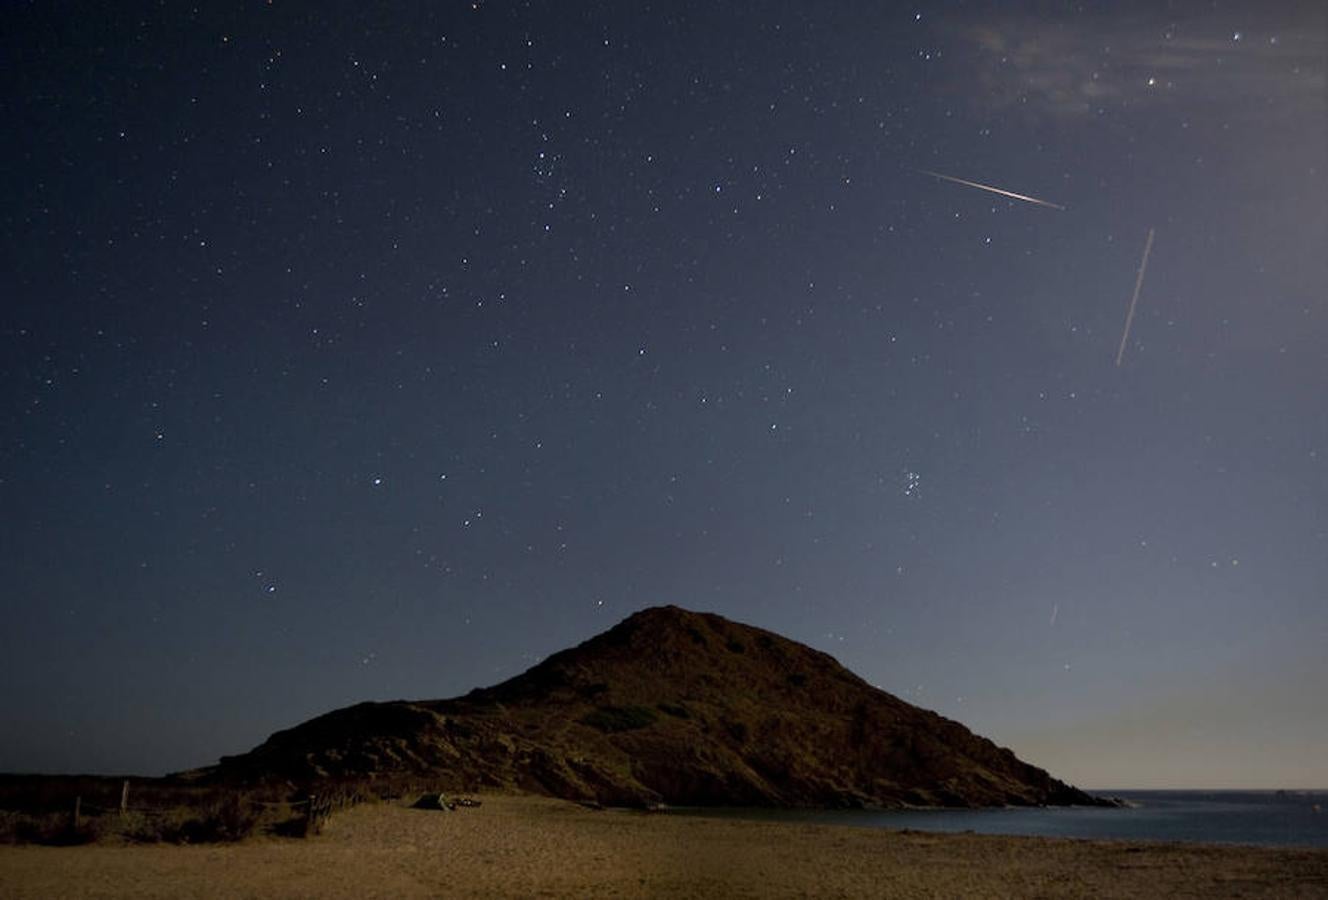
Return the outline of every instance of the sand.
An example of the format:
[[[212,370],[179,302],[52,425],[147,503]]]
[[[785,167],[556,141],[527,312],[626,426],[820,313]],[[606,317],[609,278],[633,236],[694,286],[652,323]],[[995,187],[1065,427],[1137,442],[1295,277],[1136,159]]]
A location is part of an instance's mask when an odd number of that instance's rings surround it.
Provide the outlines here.
[[[320,836],[304,840],[261,837],[237,845],[175,846],[0,847],[0,897],[426,897],[449,896],[584,897],[1100,897],[1155,896],[1328,897],[1328,850],[1260,849],[1153,843],[929,834],[827,825],[711,819],[618,811],[592,811],[565,802],[533,797],[485,796],[483,807],[452,812],[417,810],[389,803],[363,805],[335,815]]]

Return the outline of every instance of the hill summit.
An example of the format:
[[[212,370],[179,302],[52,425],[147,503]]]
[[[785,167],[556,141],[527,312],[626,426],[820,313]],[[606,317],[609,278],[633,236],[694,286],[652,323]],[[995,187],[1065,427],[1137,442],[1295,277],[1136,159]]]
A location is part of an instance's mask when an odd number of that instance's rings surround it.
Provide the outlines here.
[[[555,655],[508,681],[449,700],[364,703],[335,711],[278,733],[247,754],[224,758],[206,777],[240,781],[354,779],[416,774],[453,783],[455,788],[506,787],[571,799],[620,804],[807,806],[969,806],[1101,803],[955,722],[872,687],[826,654],[773,633],[708,614],[667,606],[640,611],[600,635]]]

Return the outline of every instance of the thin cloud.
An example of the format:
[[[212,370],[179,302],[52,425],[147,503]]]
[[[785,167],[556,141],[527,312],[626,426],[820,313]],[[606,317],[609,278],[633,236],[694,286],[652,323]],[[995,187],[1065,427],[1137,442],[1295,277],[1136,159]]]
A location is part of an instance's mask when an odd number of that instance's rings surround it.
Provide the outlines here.
[[[1322,13],[1310,13],[1294,21],[1254,23],[1246,30],[1235,24],[1227,26],[1207,18],[1193,22],[1154,20],[1117,21],[1082,17],[1066,21],[1049,21],[1028,17],[1008,17],[957,28],[975,56],[973,97],[996,111],[1020,108],[1032,114],[1063,116],[1093,115],[1123,106],[1214,102],[1268,114],[1301,115],[1323,109],[1326,83],[1324,58],[1328,45]]]

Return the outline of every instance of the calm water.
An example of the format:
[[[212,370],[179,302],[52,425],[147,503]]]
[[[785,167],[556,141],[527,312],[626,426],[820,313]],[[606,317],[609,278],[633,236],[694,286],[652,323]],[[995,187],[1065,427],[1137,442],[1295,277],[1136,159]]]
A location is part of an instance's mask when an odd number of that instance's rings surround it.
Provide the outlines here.
[[[1098,792],[1130,801],[1135,807],[1118,809],[1075,808],[896,811],[851,811],[679,810],[679,814],[786,820],[945,832],[973,831],[978,833],[1112,839],[1190,841],[1282,846],[1328,847],[1328,791],[1283,795],[1262,791],[1122,791]]]

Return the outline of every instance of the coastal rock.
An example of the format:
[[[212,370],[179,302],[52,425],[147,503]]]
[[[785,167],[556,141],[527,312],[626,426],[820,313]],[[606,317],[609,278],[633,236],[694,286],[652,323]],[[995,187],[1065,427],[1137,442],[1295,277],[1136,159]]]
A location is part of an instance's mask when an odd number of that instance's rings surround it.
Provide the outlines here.
[[[227,758],[198,776],[231,781],[347,779],[418,775],[457,790],[503,786],[580,801],[650,808],[659,804],[850,807],[1054,805],[1106,803],[1064,783],[950,719],[905,702],[866,683],[826,654],[762,629],[671,606],[649,609],[499,685],[448,700],[365,703],[332,712],[276,734],[247,754]]]

